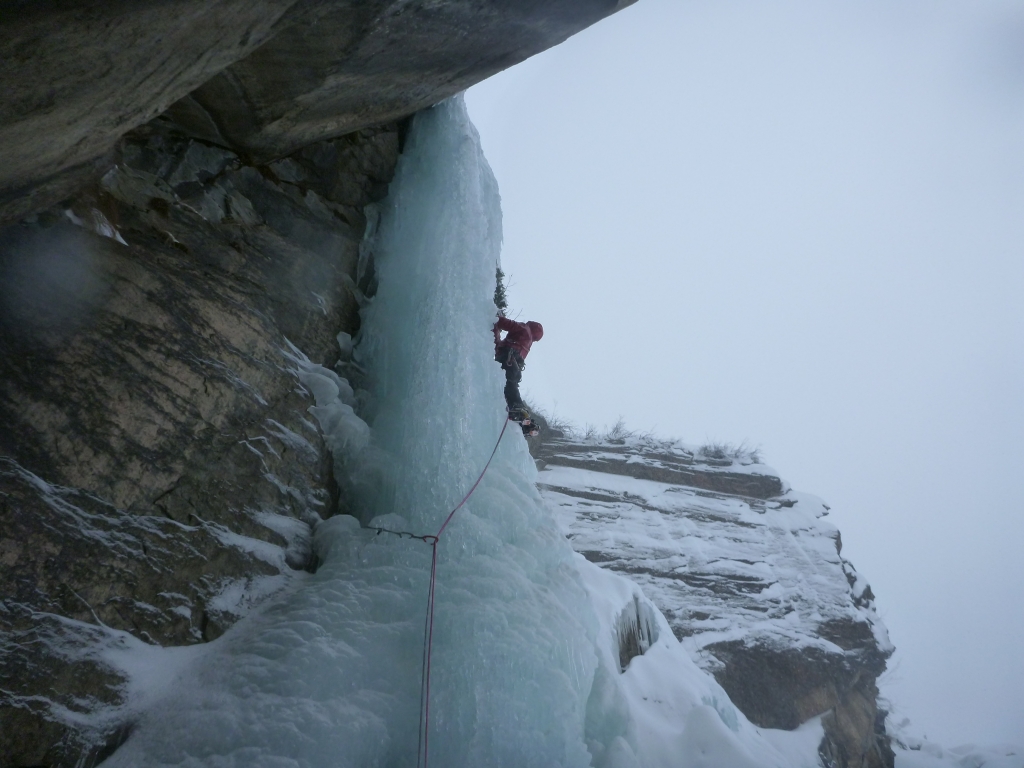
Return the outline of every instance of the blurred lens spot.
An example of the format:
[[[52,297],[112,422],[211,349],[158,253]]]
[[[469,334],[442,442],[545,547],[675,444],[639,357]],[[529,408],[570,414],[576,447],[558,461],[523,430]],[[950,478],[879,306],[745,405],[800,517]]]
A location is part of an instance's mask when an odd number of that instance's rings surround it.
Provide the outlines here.
[[[77,227],[63,223],[46,229],[33,226],[14,226],[0,233],[0,320],[5,334],[12,335],[22,340],[33,340],[40,336],[61,338],[77,330],[87,321],[101,300],[105,283],[98,270],[94,239]]]

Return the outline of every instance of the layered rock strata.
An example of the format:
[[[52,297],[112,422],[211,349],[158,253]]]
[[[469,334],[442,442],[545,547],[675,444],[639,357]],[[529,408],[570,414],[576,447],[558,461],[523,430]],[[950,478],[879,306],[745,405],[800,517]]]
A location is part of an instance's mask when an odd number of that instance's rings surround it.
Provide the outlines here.
[[[129,735],[124,677],[105,660],[104,649],[128,634],[147,644],[188,645],[214,639],[262,599],[287,586],[290,574],[312,567],[309,527],[343,506],[321,433],[306,411],[313,400],[296,375],[305,358],[349,373],[336,334],[358,331],[358,306],[374,287],[373,265],[359,249],[375,201],[384,196],[401,146],[401,118],[552,45],[630,2],[626,0],[555,0],[539,3],[307,0],[8,2],[0,16],[0,68],[6,95],[0,110],[0,264],[0,766],[94,766]],[[681,636],[755,723],[784,728],[824,712],[823,761],[841,766],[886,764],[873,683],[888,653],[865,586],[838,553],[838,534],[815,518],[815,502],[796,497],[764,469],[713,464],[674,448],[560,443],[543,443],[544,480],[578,549],[641,582]],[[657,535],[625,552],[607,540],[631,518],[642,532],[674,520],[708,547],[663,547]],[[776,542],[778,558],[756,555],[766,540]],[[804,568],[805,598],[788,577]],[[613,476],[643,484],[629,489],[608,483]],[[756,554],[743,555],[723,543],[742,542]],[[592,473],[558,482],[554,472]]]
[[[262,598],[284,586],[292,569],[311,568],[310,526],[337,509],[338,493],[321,433],[307,410],[313,400],[295,376],[304,356],[328,366],[339,362],[338,332],[357,333],[359,305],[373,281],[372,266],[360,255],[367,205],[385,195],[400,149],[400,126],[391,124],[311,146],[268,166],[254,166],[234,153],[155,125],[127,137],[118,163],[100,182],[71,201],[3,232],[0,355],[0,615],[4,679],[0,687],[0,766],[89,765],[115,746],[127,725],[108,716],[124,698],[123,681],[96,651],[120,629],[148,643],[178,645],[212,640]]]
[[[625,436],[618,439],[573,439],[550,429],[531,447],[539,465],[542,494],[549,500],[574,548],[589,560],[633,579],[663,612],[676,635],[700,666],[712,673],[736,705],[756,726],[791,730],[820,715],[826,732],[819,751],[824,765],[834,768],[879,768],[893,763],[884,728],[885,712],[878,709],[876,681],[893,649],[875,611],[871,589],[842,555],[839,531],[822,519],[829,510],[818,498],[790,490],[771,469],[747,457],[735,458],[671,443]]]

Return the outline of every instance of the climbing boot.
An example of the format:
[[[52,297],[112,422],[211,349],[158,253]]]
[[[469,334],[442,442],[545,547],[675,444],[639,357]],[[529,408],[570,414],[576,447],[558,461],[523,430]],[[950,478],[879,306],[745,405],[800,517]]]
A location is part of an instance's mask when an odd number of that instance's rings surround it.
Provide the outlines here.
[[[530,414],[526,407],[521,407],[510,408],[508,412],[508,419],[518,423],[527,425],[531,423]]]

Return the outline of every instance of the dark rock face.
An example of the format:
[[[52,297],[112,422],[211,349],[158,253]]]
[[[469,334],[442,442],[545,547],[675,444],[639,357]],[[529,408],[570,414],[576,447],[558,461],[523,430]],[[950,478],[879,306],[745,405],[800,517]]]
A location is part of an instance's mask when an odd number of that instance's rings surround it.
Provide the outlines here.
[[[764,500],[782,496],[782,480],[769,474],[729,472],[732,460],[703,459],[698,463],[693,456],[667,454],[656,451],[644,451],[645,462],[630,462],[636,451],[623,445],[604,444],[597,448],[591,445],[562,442],[555,445],[546,440],[532,447],[536,459],[543,461],[555,457],[557,465],[613,474],[619,474],[640,479],[683,485],[708,491]]]
[[[278,157],[306,144],[366,126],[392,120],[430,105],[563,40],[618,9],[617,0],[550,0],[518,3],[478,2],[411,3],[405,2],[311,3],[288,17],[289,22],[268,44],[218,75],[171,109],[170,116],[199,135],[263,158]]]
[[[892,649],[874,610],[870,588],[840,555],[838,531],[820,518],[828,511],[819,499],[790,491],[770,469],[752,462],[711,457],[683,446],[640,439],[576,439],[545,428],[530,446],[540,469],[540,490],[554,508],[573,547],[592,562],[630,577],[664,614],[674,632],[698,664],[714,675],[737,707],[756,726],[791,730],[820,714],[826,733],[819,750],[823,764],[831,768],[892,768],[893,757],[884,728],[885,713],[878,709],[876,682]]]
[[[356,333],[361,289],[373,276],[358,252],[366,224],[364,207],[385,195],[399,153],[400,126],[392,123],[308,148],[270,168],[249,166],[233,153],[154,127],[130,135],[122,149],[122,162],[72,202],[0,234],[0,578],[0,645],[4,678],[0,688],[0,766],[70,765],[97,760],[124,737],[126,723],[92,716],[123,700],[123,677],[103,662],[99,650],[126,632],[147,643],[182,645],[214,639],[259,600],[311,564],[310,523],[333,514],[339,502],[328,451],[307,409],[312,401],[294,374],[301,355],[330,366],[338,360],[337,332]]]
[[[295,0],[188,0],[171,3],[161,0],[75,0],[71,2],[7,2],[0,14],[0,76],[5,92],[0,111],[0,221],[10,221],[44,208],[72,193],[111,164],[109,156],[120,136],[159,114],[228,65],[250,53],[273,35],[275,24]]]
[[[850,655],[828,654],[815,649],[800,649],[734,642],[706,645],[722,665],[715,677],[739,709],[755,724],[767,728],[794,729],[810,718],[824,713],[825,738],[818,750],[826,768],[882,768],[893,765],[894,759],[884,725],[886,713],[878,708],[877,678],[885,668],[885,656],[863,643]]]
[[[92,766],[125,740],[132,724],[122,715],[127,677],[104,661],[103,649],[117,643],[188,644],[209,640],[311,563],[310,524],[333,513],[341,502],[320,429],[305,414],[311,396],[295,377],[304,355],[327,366],[338,361],[337,333],[358,330],[358,305],[375,286],[372,262],[358,250],[367,224],[366,206],[385,196],[400,148],[403,118],[568,37],[629,2],[586,0],[514,3],[317,0],[75,0],[63,3],[13,1],[0,13],[0,74],[6,89],[0,115],[0,244],[0,766]]]
[[[123,676],[100,661],[98,653],[117,638],[108,628],[124,629],[145,642],[181,645],[213,638],[235,619],[233,611],[217,610],[210,602],[231,582],[249,583],[272,579],[280,568],[222,540],[228,529],[210,525],[183,525],[162,517],[130,514],[83,492],[51,485],[5,458],[0,463],[0,516],[5,530],[0,545],[0,573],[4,586],[0,625],[0,655],[4,672],[0,708],[0,765],[74,765],[98,758],[126,724],[106,721],[71,729],[66,721],[77,716],[87,719],[98,709],[117,706],[123,698]]]
[[[111,163],[109,156],[120,136],[173,107],[168,116],[194,135],[264,161],[282,157],[306,145],[407,116],[559,42],[632,0],[553,0],[510,3],[487,1],[408,2],[404,0],[190,0],[170,3],[163,0],[77,0],[73,2],[8,2],[0,19],[0,76],[7,91],[0,113],[0,221],[13,221],[61,200]]]

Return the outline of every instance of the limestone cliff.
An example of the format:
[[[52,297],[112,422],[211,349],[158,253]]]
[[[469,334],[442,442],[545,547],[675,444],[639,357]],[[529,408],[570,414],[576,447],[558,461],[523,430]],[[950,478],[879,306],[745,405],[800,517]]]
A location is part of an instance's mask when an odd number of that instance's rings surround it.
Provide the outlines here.
[[[874,608],[870,587],[842,555],[839,531],[824,520],[829,508],[815,497],[789,489],[773,471],[750,456],[633,436],[621,430],[605,438],[574,436],[550,427],[530,447],[539,465],[541,487],[575,549],[591,561],[633,579],[665,615],[674,632],[698,664],[713,674],[737,707],[757,726],[790,730],[821,715],[826,735],[819,749],[822,764],[831,768],[879,768],[892,765],[893,757],[884,729],[885,712],[877,706],[877,681],[893,648]]]
[[[307,412],[312,397],[296,376],[304,358],[360,378],[344,354],[346,339],[359,331],[359,306],[376,288],[372,259],[359,249],[401,153],[406,116],[559,41],[628,3],[611,0],[554,0],[542,3],[271,0],[79,1],[70,3],[8,2],[0,19],[0,70],[7,89],[0,120],[0,343],[0,766],[96,766],[126,738],[132,726],[119,707],[130,693],[102,653],[113,629],[162,646],[211,641],[267,596],[287,587],[290,574],[317,566],[309,546],[311,525],[345,507],[322,434]],[[694,646],[751,721],[783,728],[825,711],[832,720],[822,754],[836,765],[876,765],[874,681],[885,657],[862,617],[814,626],[801,646],[743,631],[726,639],[709,632],[722,608],[747,619],[757,614],[753,581],[692,572],[660,591],[660,570],[627,560],[602,562],[633,574]],[[632,475],[748,506],[732,524],[742,535],[746,518],[789,504],[778,478],[694,463],[676,454],[629,462]],[[837,605],[871,603],[829,539],[826,582]],[[544,442],[545,460],[567,468],[625,453]],[[845,593],[835,585],[836,572],[854,580]]]
[[[64,199],[111,165],[117,141],[127,132],[165,113],[196,135],[265,161],[282,157],[306,145],[407,116],[563,40],[633,0],[547,0],[541,2],[362,0],[75,0],[70,2],[12,1],[0,11],[0,76],[6,91],[0,107],[0,222],[15,220]]]
[[[103,633],[112,627],[165,646],[212,640],[261,598],[283,587],[291,569],[312,568],[308,527],[336,510],[340,500],[321,433],[306,413],[311,397],[295,376],[301,355],[329,366],[339,362],[336,334],[358,332],[358,304],[374,284],[372,265],[359,251],[373,202],[385,196],[402,143],[403,118],[568,37],[623,5],[613,0],[558,0],[542,3],[303,0],[239,0],[16,2],[0,12],[0,70],[6,90],[0,113],[0,272],[0,659],[0,766],[93,765],[118,745],[130,724],[109,715],[126,696],[122,679],[99,657]]]
[[[6,300],[0,341],[0,514],[4,523],[0,577],[3,583],[4,683],[0,701],[1,765],[74,764],[82,751],[97,757],[119,733],[120,724],[89,724],[88,713],[121,697],[118,678],[94,658],[73,651],[90,646],[90,625],[108,625],[161,645],[203,642],[217,636],[262,596],[281,587],[289,569],[310,568],[309,525],[333,513],[339,501],[322,437],[306,411],[312,400],[295,377],[296,349],[329,366],[337,363],[337,332],[357,332],[359,300],[372,275],[358,259],[366,205],[384,195],[400,148],[400,127],[390,124],[312,146],[275,165],[254,167],[230,151],[151,126],[126,137],[118,166],[68,204],[8,230],[3,267]]]

